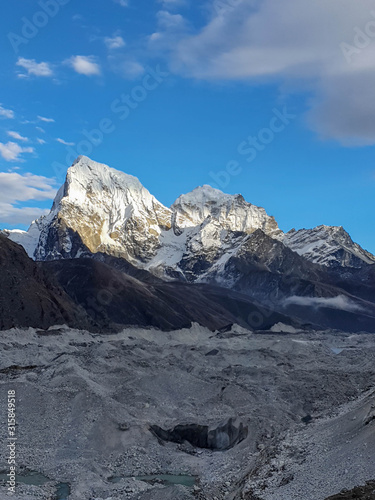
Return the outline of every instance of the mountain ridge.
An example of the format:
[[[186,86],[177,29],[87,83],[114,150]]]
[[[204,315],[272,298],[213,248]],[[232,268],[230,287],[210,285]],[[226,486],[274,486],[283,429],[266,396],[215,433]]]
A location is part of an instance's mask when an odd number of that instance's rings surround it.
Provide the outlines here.
[[[151,305],[150,325],[167,325],[161,321],[161,295],[166,297],[165,310],[174,302],[172,289],[183,303],[182,289],[173,287],[175,282],[197,286],[201,284],[226,289],[221,295],[229,298],[228,293],[239,293],[279,314],[296,318],[303,324],[306,320],[311,324],[318,318],[318,324],[324,327],[375,330],[375,257],[355,243],[342,227],[319,226],[313,229],[292,230],[284,234],[273,217],[268,215],[264,208],[250,204],[240,195],[230,195],[206,185],[178,197],[169,209],[161,203],[134,177],[82,156],[68,169],[65,183],[58,191],[49,214],[33,222],[27,232],[3,231],[10,240],[22,245],[30,257],[41,264],[51,262],[50,271],[58,280],[58,285],[74,300],[81,295],[80,282],[97,292],[95,282],[86,281],[82,268],[99,282],[105,282],[104,275],[116,273],[129,277],[119,279],[124,290],[130,287],[140,300],[132,317],[145,321],[141,297]],[[195,318],[197,314],[176,315],[169,311],[169,324],[178,327]],[[227,316],[228,322],[243,316],[242,308],[237,300],[235,308],[242,313]],[[100,319],[104,323],[118,316],[114,308]],[[64,275],[70,275],[75,284],[72,290],[64,280]],[[170,282],[172,287],[166,295],[162,283]],[[137,287],[133,279],[140,278],[144,285]],[[120,308],[127,307],[119,297],[116,302]],[[188,298],[193,294],[187,286],[184,292]],[[130,316],[120,315],[121,321],[129,320]],[[206,309],[216,310],[210,301]],[[216,299],[224,305],[220,293]],[[175,308],[185,307],[177,301]],[[75,273],[82,277],[74,281]],[[60,264],[52,262],[68,261]],[[158,292],[150,291],[149,286]]]
[[[311,262],[328,267],[351,267],[358,268],[365,264],[370,265],[375,264],[375,257],[352,241],[343,228],[323,225],[312,229],[292,230],[284,234],[279,228],[274,218],[266,213],[265,209],[246,202],[242,195],[229,195],[207,185],[198,187],[189,193],[180,195],[169,208],[160,203],[135,177],[96,162],[81,155],[68,170],[65,183],[57,193],[50,214],[43,216],[32,223],[28,231],[2,231],[11,239],[24,247],[29,256],[37,260],[49,260],[78,257],[88,249],[92,253],[101,252],[125,259],[167,280],[185,273],[179,264],[198,254],[210,255],[213,264],[226,257],[225,253],[234,251],[248,235],[259,229]]]

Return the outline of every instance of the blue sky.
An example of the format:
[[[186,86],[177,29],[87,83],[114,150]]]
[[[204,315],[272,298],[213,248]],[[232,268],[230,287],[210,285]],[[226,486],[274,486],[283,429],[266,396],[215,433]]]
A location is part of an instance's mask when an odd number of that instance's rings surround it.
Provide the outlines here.
[[[268,213],[274,216],[283,230],[327,224],[344,226],[355,241],[375,253],[374,208],[375,166],[374,161],[375,127],[375,9],[373,1],[326,0],[210,0],[199,2],[187,0],[92,0],[89,4],[81,0],[20,0],[4,3],[0,20],[2,65],[0,107],[0,228],[26,228],[31,221],[47,210],[74,156],[82,154],[136,176],[164,205],[169,205],[181,194],[203,184],[210,184],[230,193],[242,193],[247,201],[265,207]]]

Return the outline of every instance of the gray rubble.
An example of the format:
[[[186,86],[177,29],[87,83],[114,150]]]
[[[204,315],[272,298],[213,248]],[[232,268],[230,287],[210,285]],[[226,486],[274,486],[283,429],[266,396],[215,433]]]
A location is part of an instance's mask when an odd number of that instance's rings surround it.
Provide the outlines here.
[[[7,438],[6,417],[7,391],[15,388],[17,397],[17,472],[36,471],[48,479],[42,486],[19,484],[14,500],[53,499],[58,483],[70,484],[69,500],[156,500],[160,499],[241,500],[322,500],[346,488],[350,488],[375,478],[375,363],[375,344],[373,335],[363,334],[352,335],[331,331],[293,331],[278,324],[272,331],[254,333],[237,326],[226,332],[213,332],[194,324],[190,329],[168,332],[150,329],[130,328],[117,334],[101,335],[60,327],[45,332],[32,329],[14,329],[0,333],[0,409],[1,437],[3,444]],[[226,429],[229,418],[247,429],[247,435],[232,447],[221,451],[197,446],[187,441],[171,442],[160,439],[150,430],[151,425],[173,430],[178,425]],[[5,474],[8,468],[6,446],[1,446],[0,471]],[[0,498],[6,498],[7,491],[4,483],[0,488]]]

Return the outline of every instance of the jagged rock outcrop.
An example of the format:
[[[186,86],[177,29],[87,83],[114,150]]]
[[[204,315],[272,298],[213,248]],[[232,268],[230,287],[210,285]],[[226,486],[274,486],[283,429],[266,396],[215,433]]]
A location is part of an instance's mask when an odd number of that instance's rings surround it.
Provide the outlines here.
[[[242,195],[232,195],[226,194],[208,185],[204,185],[195,189],[189,193],[182,195],[175,201],[171,207],[175,215],[175,225],[180,228],[193,227],[198,226],[208,218],[214,219],[224,229],[234,232],[243,232],[249,234],[253,232],[257,229],[261,229],[265,232],[276,237],[281,237],[283,233],[278,227],[274,217],[268,216],[264,208],[258,207],[250,203],[246,202]]]
[[[358,268],[362,267],[364,264],[371,265],[375,263],[375,256],[363,249],[351,239],[350,235],[342,227],[328,226],[322,225],[312,229],[302,229],[297,231],[293,229],[286,234],[283,241],[291,249],[312,262],[329,267],[335,268],[339,267]]]

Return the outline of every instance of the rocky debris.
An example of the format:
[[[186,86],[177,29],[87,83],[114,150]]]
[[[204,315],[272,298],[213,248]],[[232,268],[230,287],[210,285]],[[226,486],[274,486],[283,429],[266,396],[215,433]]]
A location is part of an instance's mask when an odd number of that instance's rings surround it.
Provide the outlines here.
[[[368,481],[365,486],[361,486],[357,487],[352,490],[348,491],[349,490],[344,490],[340,493],[332,496],[324,500],[375,500],[375,481]]]
[[[372,411],[375,381],[373,335],[348,335],[327,331],[313,331],[301,333],[249,332],[235,324],[223,337],[195,324],[192,328],[169,332],[137,328],[126,329],[118,333],[102,335],[63,328],[62,335],[40,336],[35,329],[2,331],[0,337],[0,368],[38,366],[36,370],[18,370],[1,374],[0,415],[6,415],[6,391],[10,386],[16,390],[17,404],[18,465],[41,473],[56,483],[68,483],[72,486],[69,500],[133,500],[164,497],[206,500],[242,500],[250,498],[265,500],[322,500],[346,488],[350,489],[375,477],[375,467],[373,422],[364,423]],[[194,422],[216,430],[219,422],[229,423],[232,415],[238,415],[238,422],[231,421],[238,430],[240,421],[248,430],[247,438],[225,451],[200,448],[187,442],[181,444],[168,441],[162,447],[149,430],[150,423],[157,423],[165,429],[173,429],[177,423]],[[53,491],[47,484],[43,486],[19,485],[14,500],[38,498],[49,500]],[[141,481],[139,476],[162,475],[197,477],[196,487]],[[6,450],[3,446],[0,450],[0,470],[7,470]],[[301,419],[310,414],[314,419],[306,425]],[[216,356],[204,356],[215,348],[221,353]],[[5,494],[4,486],[0,486],[0,496]],[[121,424],[128,424],[128,430],[122,430]],[[339,348],[339,355],[333,352],[332,347]]]
[[[21,366],[16,365],[12,365],[5,368],[0,369],[0,373],[5,374],[16,376],[19,371],[30,371],[34,370],[39,367],[37,365]]]
[[[244,498],[251,495],[260,500],[278,500],[284,498],[295,500],[302,498],[310,500],[328,500],[342,498],[348,499],[355,498],[372,498],[365,495],[373,493],[374,488],[357,488],[351,490],[353,486],[364,483],[375,474],[374,434],[363,422],[363,416],[368,414],[368,410],[372,405],[375,390],[364,387],[362,394],[357,398],[352,398],[346,403],[335,410],[334,408],[327,414],[311,421],[308,426],[297,428],[293,431],[288,431],[279,441],[273,449],[264,449],[264,453],[242,492]],[[346,488],[341,494],[330,496],[336,491],[342,490]]]

